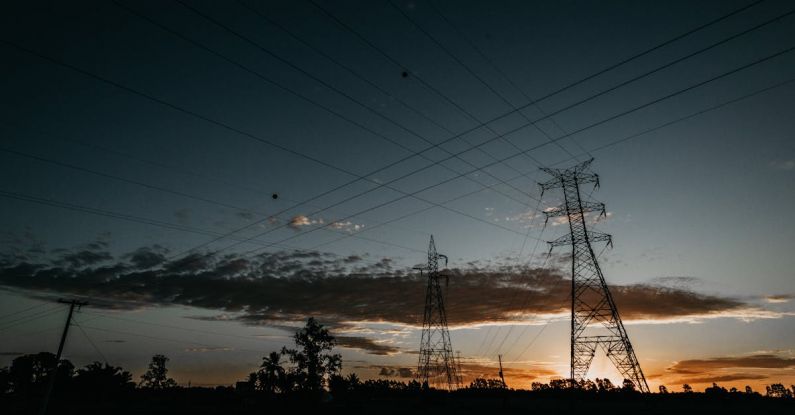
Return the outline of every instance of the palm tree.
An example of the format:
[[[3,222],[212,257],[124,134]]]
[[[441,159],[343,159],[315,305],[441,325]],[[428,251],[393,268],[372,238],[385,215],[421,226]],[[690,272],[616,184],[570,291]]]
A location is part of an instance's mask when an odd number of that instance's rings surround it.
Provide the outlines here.
[[[269,356],[263,357],[263,361],[258,372],[258,376],[261,389],[269,393],[276,393],[277,389],[284,392],[285,370],[280,364],[281,354],[277,352],[271,352]]]

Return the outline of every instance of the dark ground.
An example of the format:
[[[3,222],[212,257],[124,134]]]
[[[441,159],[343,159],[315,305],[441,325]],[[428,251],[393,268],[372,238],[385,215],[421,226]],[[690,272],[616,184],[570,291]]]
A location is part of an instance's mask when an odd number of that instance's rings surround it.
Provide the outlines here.
[[[564,392],[551,393],[520,391],[488,391],[466,390],[454,393],[434,392],[414,392],[362,393],[333,397],[326,393],[323,397],[294,394],[286,397],[273,397],[256,393],[240,393],[228,388],[179,388],[166,391],[146,391],[138,390],[119,396],[58,396],[53,400],[48,413],[53,414],[258,414],[266,413],[327,414],[369,413],[374,414],[492,414],[497,411],[501,414],[509,413],[564,414],[572,413],[589,414],[609,413],[614,414],[664,414],[687,413],[712,414],[795,414],[795,399],[764,397],[756,394],[748,395],[742,393],[713,396],[701,393],[651,394],[604,394],[588,395]],[[4,414],[36,414],[41,399],[7,396],[0,399],[0,411]]]

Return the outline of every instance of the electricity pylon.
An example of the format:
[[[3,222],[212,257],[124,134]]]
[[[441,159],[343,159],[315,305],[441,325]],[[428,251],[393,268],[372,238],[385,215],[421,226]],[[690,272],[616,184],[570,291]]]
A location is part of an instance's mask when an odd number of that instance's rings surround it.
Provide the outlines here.
[[[419,382],[425,385],[452,390],[461,387],[461,380],[457,372],[456,360],[454,356],[447,324],[447,319],[444,304],[444,294],[440,283],[439,262],[441,257],[447,265],[447,256],[437,253],[433,237],[431,236],[428,252],[428,262],[426,267],[415,268],[422,273],[427,272],[428,277],[427,284],[425,306],[417,375]],[[449,277],[444,275],[447,284]]]
[[[577,381],[584,380],[598,347],[604,350],[607,356],[626,380],[631,380],[641,392],[650,391],[603,275],[591,245],[592,242],[605,242],[612,246],[611,235],[587,230],[585,214],[589,212],[598,212],[606,216],[605,204],[581,200],[580,186],[592,183],[596,189],[599,185],[599,176],[589,171],[592,159],[567,169],[541,168],[554,178],[540,184],[542,192],[553,189],[563,188],[564,205],[544,211],[547,220],[553,217],[567,217],[570,233],[550,242],[550,251],[557,246],[572,245],[571,324],[571,378]]]

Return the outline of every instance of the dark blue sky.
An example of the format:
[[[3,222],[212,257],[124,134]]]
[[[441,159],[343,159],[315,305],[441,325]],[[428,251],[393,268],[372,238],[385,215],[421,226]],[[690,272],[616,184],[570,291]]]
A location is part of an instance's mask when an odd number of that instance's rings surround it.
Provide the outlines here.
[[[387,258],[392,272],[421,262],[431,233],[456,268],[543,263],[544,243],[566,232],[566,226],[542,226],[538,211],[559,202],[559,195],[548,194],[539,202],[540,166],[566,166],[593,156],[603,186],[592,197],[606,202],[610,216],[595,226],[614,235],[616,249],[605,251],[603,267],[609,283],[632,285],[685,276],[702,292],[746,300],[791,293],[795,230],[785,213],[795,202],[795,113],[795,52],[779,53],[795,46],[795,20],[790,2],[767,0],[559,93],[560,89],[753,2],[744,1],[598,2],[338,2],[175,2],[122,0],[115,2],[13,2],[4,4],[0,25],[2,111],[0,115],[3,250],[27,261],[45,261],[99,242],[109,256],[119,258],[142,247],[158,246],[168,259],[178,259],[188,249],[226,254],[303,250],[362,257],[361,271]],[[793,339],[776,337],[781,330],[792,330],[792,318],[777,316],[758,344],[724,352],[738,354],[793,347]],[[13,290],[2,296],[21,302],[28,295]],[[478,333],[463,341],[475,351]],[[3,281],[9,289],[25,288]]]

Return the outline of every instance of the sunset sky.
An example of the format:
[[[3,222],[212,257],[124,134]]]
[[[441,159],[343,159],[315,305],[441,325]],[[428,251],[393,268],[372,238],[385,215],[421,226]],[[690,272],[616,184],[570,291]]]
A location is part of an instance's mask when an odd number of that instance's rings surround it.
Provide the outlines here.
[[[343,371],[369,378],[410,379],[416,368],[425,286],[412,267],[423,264],[430,235],[449,260],[446,301],[453,348],[460,352],[466,382],[477,376],[497,377],[496,358],[501,353],[509,386],[516,388],[569,375],[570,258],[565,248],[548,253],[547,243],[569,231],[565,221],[543,222],[543,210],[561,203],[560,192],[541,193],[537,183],[549,178],[538,167],[565,167],[593,157],[602,187],[582,189],[590,199],[607,204],[607,218],[588,217],[590,228],[613,235],[614,247],[594,246],[641,365],[653,392],[661,383],[676,391],[686,382],[700,390],[714,382],[730,388],[795,382],[795,227],[789,217],[795,197],[795,10],[788,1],[440,1],[145,1],[121,0],[68,2],[4,2],[0,16],[0,159],[0,366],[22,354],[56,350],[67,309],[57,298],[80,298],[91,302],[77,313],[63,355],[78,365],[104,360],[140,375],[153,354],[167,354],[172,375],[183,385],[231,384],[255,370],[265,354],[291,344],[291,333],[312,315],[332,329],[343,357]],[[621,378],[601,355],[594,362],[588,377]]]

